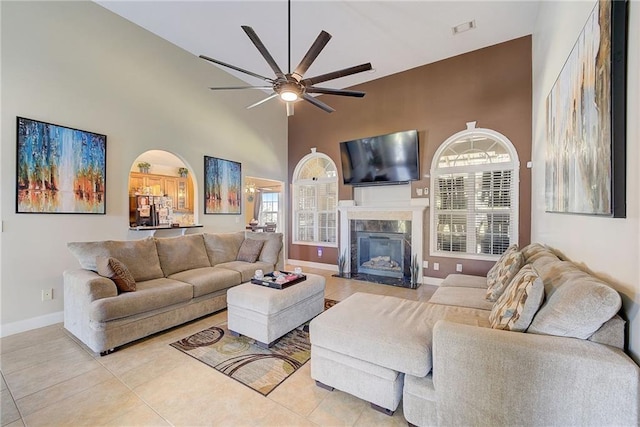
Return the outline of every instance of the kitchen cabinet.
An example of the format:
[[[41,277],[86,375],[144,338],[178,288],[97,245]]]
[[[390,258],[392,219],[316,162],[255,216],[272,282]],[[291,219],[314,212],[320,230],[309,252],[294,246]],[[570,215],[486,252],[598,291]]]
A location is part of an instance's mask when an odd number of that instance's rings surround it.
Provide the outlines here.
[[[129,195],[134,196],[138,194],[146,194],[156,196],[161,196],[165,195],[172,198],[174,205],[174,211],[181,212],[193,212],[193,186],[190,179],[176,176],[172,176],[134,172],[130,172],[129,187]]]

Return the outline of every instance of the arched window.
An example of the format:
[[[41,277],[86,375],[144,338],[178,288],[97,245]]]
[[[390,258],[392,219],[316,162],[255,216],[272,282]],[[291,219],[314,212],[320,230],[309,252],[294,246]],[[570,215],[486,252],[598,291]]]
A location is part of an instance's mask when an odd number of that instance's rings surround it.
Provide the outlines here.
[[[518,198],[519,164],[517,153],[512,143],[504,135],[489,129],[475,128],[475,122],[467,124],[468,129],[452,136],[445,141],[436,152],[431,167],[431,205],[432,227],[430,247],[432,256],[448,256],[477,259],[494,259],[504,252],[509,245],[518,242]]]
[[[314,147],[311,153],[301,159],[294,170],[293,179],[293,244],[309,244],[335,247],[337,243],[337,193],[338,177],[336,165],[331,158],[324,154],[316,152]]]

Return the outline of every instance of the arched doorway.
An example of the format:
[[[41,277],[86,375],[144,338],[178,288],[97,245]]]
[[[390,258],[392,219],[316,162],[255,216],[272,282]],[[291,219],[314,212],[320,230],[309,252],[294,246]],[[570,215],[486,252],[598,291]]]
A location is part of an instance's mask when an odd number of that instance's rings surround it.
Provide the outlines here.
[[[265,231],[284,231],[284,182],[259,177],[245,176],[245,198],[246,202],[245,215],[245,221],[249,226],[254,225],[258,225],[264,227]]]
[[[173,153],[161,150],[150,150],[137,157],[131,166],[129,174],[129,220],[130,226],[138,227],[143,226],[170,226],[175,223],[184,226],[189,226],[197,223],[197,202],[194,189],[196,185],[191,170],[185,162]]]

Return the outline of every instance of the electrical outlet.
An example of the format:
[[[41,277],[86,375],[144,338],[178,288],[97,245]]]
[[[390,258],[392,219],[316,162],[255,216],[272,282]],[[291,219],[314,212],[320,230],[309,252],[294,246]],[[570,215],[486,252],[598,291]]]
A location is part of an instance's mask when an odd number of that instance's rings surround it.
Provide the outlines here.
[[[322,248],[318,248],[317,251],[317,255],[319,258],[322,257],[323,253],[323,249]]]
[[[439,269],[439,263],[433,263],[433,270],[438,271]]]
[[[42,301],[52,300],[53,298],[53,289],[45,289],[41,291],[41,295]]]
[[[463,267],[462,264],[456,264],[456,272],[461,272],[463,271]]]
[[[427,261],[423,261],[423,267],[424,269],[428,269],[429,267],[429,262]]]

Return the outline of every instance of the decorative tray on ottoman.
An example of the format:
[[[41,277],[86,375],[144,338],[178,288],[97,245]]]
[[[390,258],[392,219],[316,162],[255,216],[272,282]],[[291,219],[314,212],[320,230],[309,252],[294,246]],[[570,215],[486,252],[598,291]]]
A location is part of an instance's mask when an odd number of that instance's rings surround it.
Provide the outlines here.
[[[272,288],[279,289],[284,289],[291,286],[306,280],[306,276],[303,274],[297,274],[289,272],[281,271],[275,271],[272,273],[266,274],[260,279],[256,278],[252,278],[251,283],[258,285],[265,286]]]

